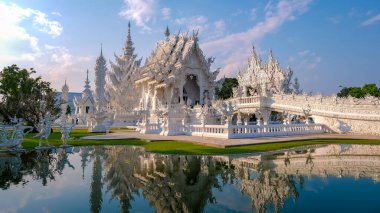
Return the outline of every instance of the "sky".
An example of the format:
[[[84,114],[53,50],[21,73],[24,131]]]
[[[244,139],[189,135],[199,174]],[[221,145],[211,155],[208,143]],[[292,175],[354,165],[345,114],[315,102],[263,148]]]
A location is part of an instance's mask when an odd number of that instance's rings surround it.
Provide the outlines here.
[[[129,20],[131,24],[131,32],[136,54],[144,60],[149,56],[156,46],[157,42],[164,39],[164,31],[167,25],[173,35],[179,32],[192,34],[193,30],[199,31],[199,44],[206,57],[216,57],[210,71],[221,68],[221,72],[218,77],[235,77],[238,71],[245,69],[253,44],[261,57],[265,62],[270,49],[283,68],[291,66],[304,91],[329,95],[337,93],[341,87],[360,86],[366,83],[375,83],[380,87],[380,1],[322,0],[274,0],[270,1],[228,0],[114,0],[110,1],[102,0],[0,0],[0,68],[16,64],[22,68],[34,68],[44,80],[52,82],[52,87],[60,91],[66,79],[71,92],[82,92],[87,68],[90,72],[90,78],[93,86],[95,60],[99,55],[102,44],[104,57],[109,61],[115,61],[114,54],[120,55],[126,39]]]

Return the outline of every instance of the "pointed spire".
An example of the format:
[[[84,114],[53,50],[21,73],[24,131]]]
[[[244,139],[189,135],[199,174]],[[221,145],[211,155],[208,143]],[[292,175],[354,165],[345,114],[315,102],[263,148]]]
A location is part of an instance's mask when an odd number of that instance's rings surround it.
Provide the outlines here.
[[[168,27],[167,25],[165,32],[164,33],[164,34],[166,38],[166,40],[169,40],[170,32],[169,28]]]
[[[254,45],[252,45],[252,59],[255,63],[256,65],[260,65],[261,61],[261,60],[258,56]]]
[[[102,46],[101,48],[101,54],[96,60],[96,64],[94,69],[95,71],[95,103],[97,104],[96,109],[100,111],[104,109],[106,103],[105,102],[105,94],[106,76],[107,70],[106,61],[103,55],[102,50]]]
[[[91,89],[89,78],[89,72],[87,68],[87,74],[85,82],[84,91],[82,93],[82,98],[86,96],[89,97],[91,96],[92,98],[92,93],[90,87]]]
[[[275,61],[273,57],[272,49],[270,49],[268,57],[268,61],[267,65],[269,70],[274,70],[275,68]]]
[[[62,92],[68,92],[69,90],[66,79],[65,78],[65,83],[62,88]]]
[[[101,50],[100,57],[103,57],[102,48],[102,42],[101,44]]]
[[[84,87],[89,86],[90,83],[89,78],[89,71],[88,68],[86,72],[87,74],[85,82],[86,86]]]
[[[134,55],[134,49],[133,44],[134,44],[131,37],[131,25],[129,20],[128,25],[128,30],[127,39],[125,43],[125,47],[123,48],[124,52],[124,56],[127,57],[133,57]]]

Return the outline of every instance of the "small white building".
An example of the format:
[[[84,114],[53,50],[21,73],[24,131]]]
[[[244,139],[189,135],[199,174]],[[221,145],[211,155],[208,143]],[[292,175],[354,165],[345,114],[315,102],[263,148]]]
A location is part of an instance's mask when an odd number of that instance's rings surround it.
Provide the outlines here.
[[[75,123],[81,125],[87,125],[87,123],[90,119],[91,115],[95,112],[95,103],[93,95],[93,93],[90,88],[91,88],[89,79],[88,74],[88,69],[87,71],[87,75],[83,92],[81,97],[75,97],[74,100],[75,112],[73,116],[75,120]]]

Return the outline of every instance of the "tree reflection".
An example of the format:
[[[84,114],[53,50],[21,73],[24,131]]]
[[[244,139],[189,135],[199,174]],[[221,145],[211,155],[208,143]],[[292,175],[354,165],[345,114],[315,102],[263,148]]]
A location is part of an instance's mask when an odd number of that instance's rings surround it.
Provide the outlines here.
[[[4,155],[0,157],[0,187],[4,190],[9,188],[12,183],[14,184],[18,184],[19,183],[23,180],[23,176],[21,172],[20,171],[22,168],[22,161],[20,156],[19,154],[17,155]]]
[[[58,154],[57,157],[56,166],[56,170],[61,176],[62,174],[64,169],[66,165],[66,164],[71,168],[74,170],[75,170],[75,168],[70,162],[68,159],[68,154],[65,149],[61,149]]]
[[[56,156],[50,155],[51,150],[36,150],[36,155],[33,159],[33,160],[35,164],[33,168],[33,178],[38,180],[41,179],[44,186],[46,186],[48,180],[50,181],[55,180],[55,174],[56,172],[55,167],[57,160]]]
[[[89,159],[90,154],[90,150],[92,150],[92,147],[81,147],[79,153],[80,158],[81,156],[81,162],[82,174],[82,178],[84,181],[85,167],[86,167],[89,160],[88,157]]]
[[[101,156],[103,153],[103,149],[99,147],[96,147],[94,151],[94,155],[93,157],[95,158],[93,164],[93,171],[91,183],[90,202],[90,208],[91,212],[97,213],[101,211],[103,198],[102,193],[102,189],[103,185],[102,180],[102,165]]]

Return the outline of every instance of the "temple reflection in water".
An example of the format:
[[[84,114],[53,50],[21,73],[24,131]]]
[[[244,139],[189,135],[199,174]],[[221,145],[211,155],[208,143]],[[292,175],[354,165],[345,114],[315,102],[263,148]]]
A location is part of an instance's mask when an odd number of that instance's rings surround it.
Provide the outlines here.
[[[305,180],[314,178],[327,179],[331,177],[336,178],[369,179],[376,184],[380,179],[380,146],[360,145],[328,145],[293,149],[283,152],[276,152],[254,155],[214,156],[166,155],[146,153],[143,148],[123,146],[91,147],[75,148],[71,150],[60,149],[50,152],[44,151],[32,152],[16,155],[0,154],[0,186],[6,195],[6,191],[21,184],[26,189],[32,180],[46,187],[59,181],[55,178],[63,176],[69,171],[80,172],[81,179],[89,181],[87,187],[89,191],[87,199],[88,207],[91,212],[101,212],[106,200],[104,195],[108,195],[110,200],[116,201],[120,212],[129,212],[133,208],[134,200],[137,196],[146,201],[156,212],[200,212],[209,211],[209,207],[215,205],[224,205],[218,192],[228,191],[227,186],[238,191],[239,195],[226,193],[222,196],[242,196],[249,201],[250,209],[256,212],[274,211],[278,212],[290,201],[296,204],[302,195],[301,190],[304,186]]]

